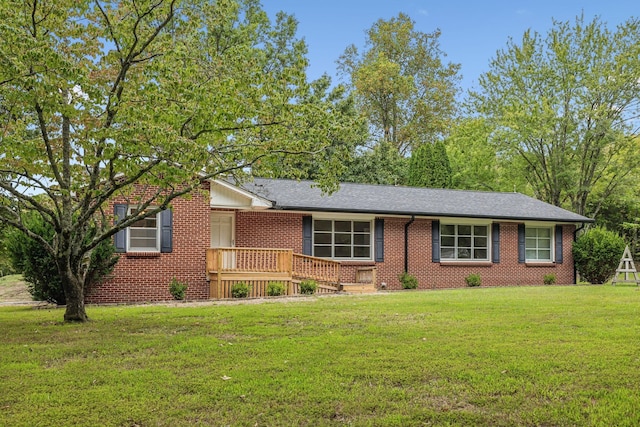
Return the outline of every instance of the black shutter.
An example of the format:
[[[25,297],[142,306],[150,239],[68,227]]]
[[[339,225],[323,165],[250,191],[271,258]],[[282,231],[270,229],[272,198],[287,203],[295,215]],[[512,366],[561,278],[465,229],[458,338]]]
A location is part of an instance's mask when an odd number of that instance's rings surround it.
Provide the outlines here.
[[[114,239],[115,252],[120,253],[126,252],[127,229],[122,229],[115,234]],[[121,220],[126,217],[127,211],[127,204],[116,204],[114,207],[115,221],[117,222]]]
[[[497,222],[492,225],[492,263],[500,263],[500,226]]]
[[[375,221],[375,262],[384,262],[384,219],[376,218]]]
[[[525,225],[523,224],[518,224],[518,262],[521,263],[525,263],[526,259],[525,242]]]
[[[555,230],[555,261],[558,265],[563,263],[563,225],[556,225]]]
[[[161,221],[161,253],[172,253],[172,209],[166,209],[160,213]]]
[[[303,246],[303,255],[312,255],[312,216],[302,216]]]
[[[437,263],[435,262],[440,262],[440,224],[439,220],[433,220],[432,223],[432,262]]]

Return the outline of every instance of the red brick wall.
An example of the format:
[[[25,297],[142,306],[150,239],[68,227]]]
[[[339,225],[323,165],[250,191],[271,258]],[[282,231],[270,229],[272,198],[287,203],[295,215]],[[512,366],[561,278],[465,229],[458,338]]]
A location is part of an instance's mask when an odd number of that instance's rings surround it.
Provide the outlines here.
[[[574,225],[565,225],[563,229],[563,264],[552,263],[535,265],[518,263],[517,230],[517,223],[500,223],[500,263],[494,264],[489,262],[479,263],[432,263],[431,220],[419,219],[409,226],[409,266],[408,271],[418,279],[420,289],[429,289],[466,287],[465,277],[473,273],[481,275],[482,286],[542,285],[545,274],[555,274],[558,284],[573,284],[573,261],[571,251]],[[404,270],[404,226],[409,219],[385,218],[385,262],[377,264],[378,287],[384,281],[389,289],[402,289],[397,276]]]
[[[174,201],[173,253],[157,255],[149,258],[123,254],[110,280],[89,290],[87,294],[87,302],[121,302],[167,300],[171,299],[168,289],[169,282],[174,275],[178,280],[188,283],[187,299],[205,299],[209,297],[209,289],[205,273],[205,251],[210,242],[210,233],[208,200],[201,194],[194,194],[191,200],[181,199]],[[563,248],[564,263],[535,266],[517,263],[517,223],[500,222],[500,263],[471,263],[461,264],[431,263],[431,220],[417,219],[409,226],[409,273],[417,277],[420,289],[430,289],[466,287],[465,277],[472,273],[480,274],[483,286],[541,285],[545,274],[556,274],[558,284],[573,284],[573,261],[571,253],[574,225],[564,225]],[[237,211],[235,219],[235,238],[237,247],[291,248],[298,253],[302,252],[302,214],[272,211]],[[354,282],[357,267],[365,265],[377,265],[377,286],[386,283],[388,289],[402,289],[397,276],[404,270],[404,227],[409,218],[385,218],[384,252],[384,262],[344,262],[341,271],[341,282]]]
[[[86,303],[109,303],[171,300],[172,296],[169,292],[169,283],[173,277],[180,281],[188,284],[186,299],[207,299],[209,295],[209,288],[205,273],[205,251],[210,245],[210,211],[207,195],[196,191],[189,199],[179,198],[172,201],[173,215],[173,249],[172,253],[138,255],[134,254],[120,254],[120,258],[112,274],[110,279],[87,290]],[[123,200],[115,200],[114,203],[127,203]]]

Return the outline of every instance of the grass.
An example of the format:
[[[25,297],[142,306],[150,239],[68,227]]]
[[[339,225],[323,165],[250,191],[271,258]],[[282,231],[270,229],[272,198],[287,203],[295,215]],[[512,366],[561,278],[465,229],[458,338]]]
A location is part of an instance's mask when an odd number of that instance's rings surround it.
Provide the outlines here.
[[[16,306],[0,307],[0,425],[25,426],[104,425],[108,426],[253,425],[398,425],[462,425],[497,426],[530,425],[640,425],[640,321],[640,293],[635,286],[523,287],[519,288],[463,289],[446,291],[402,292],[382,295],[317,298],[306,301],[188,307],[145,306],[90,307],[91,322],[83,325],[63,324],[61,310],[38,310]]]
[[[14,286],[15,285],[23,282],[22,275],[17,274],[13,275],[0,276],[0,287],[10,286]]]

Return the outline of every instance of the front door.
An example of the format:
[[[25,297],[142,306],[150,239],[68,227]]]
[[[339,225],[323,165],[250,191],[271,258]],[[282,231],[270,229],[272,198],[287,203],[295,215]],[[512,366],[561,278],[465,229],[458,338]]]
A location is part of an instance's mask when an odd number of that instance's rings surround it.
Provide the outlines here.
[[[210,216],[211,238],[210,247],[215,248],[227,248],[235,246],[234,225],[234,212],[212,212]],[[234,254],[226,251],[223,255],[223,266],[226,268],[234,268],[235,260]]]

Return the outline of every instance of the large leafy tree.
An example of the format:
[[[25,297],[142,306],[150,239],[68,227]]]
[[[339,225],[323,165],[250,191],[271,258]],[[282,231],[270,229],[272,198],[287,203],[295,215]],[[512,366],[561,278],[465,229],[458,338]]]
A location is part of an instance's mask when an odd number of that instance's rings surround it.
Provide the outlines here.
[[[552,204],[569,207],[579,214],[596,215],[604,201],[616,191],[631,171],[639,165],[640,155],[633,140],[638,128],[640,84],[640,28],[638,19],[630,19],[612,32],[597,17],[589,23],[579,16],[573,23],[556,21],[545,37],[529,29],[518,44],[512,39],[491,62],[489,71],[480,77],[480,90],[471,94],[473,106],[495,129],[491,137],[499,146],[500,155],[524,161],[523,173],[536,196]]]
[[[449,160],[444,143],[439,141],[434,144],[423,144],[413,150],[409,161],[408,178],[407,184],[411,186],[437,188],[450,188],[452,184],[452,172]]]
[[[413,146],[437,140],[447,131],[455,112],[459,64],[445,63],[439,43],[440,30],[429,33],[416,31],[414,21],[402,13],[387,21],[380,19],[366,32],[366,44],[361,52],[353,45],[348,47],[338,61],[339,69],[348,79],[356,97],[359,108],[368,119],[375,142],[382,140],[393,144],[401,154],[408,154]]]
[[[84,289],[90,279],[89,260],[99,244],[144,216],[152,215],[171,206],[171,201],[200,187],[203,181],[234,172],[243,173],[259,160],[267,161],[284,153],[315,156],[324,165],[341,159],[323,154],[328,135],[335,139],[345,125],[334,119],[338,112],[300,101],[310,97],[305,75],[306,45],[295,37],[296,21],[281,13],[272,24],[256,0],[93,0],[8,0],[0,3],[0,46],[0,199],[0,220],[39,241],[54,260],[63,284],[67,304],[64,318],[68,321],[85,321]],[[22,220],[24,211],[36,211],[56,232],[52,242],[30,231]],[[107,207],[114,197],[126,197],[138,208],[125,217],[115,219]],[[330,175],[320,183],[328,189],[336,183]]]

